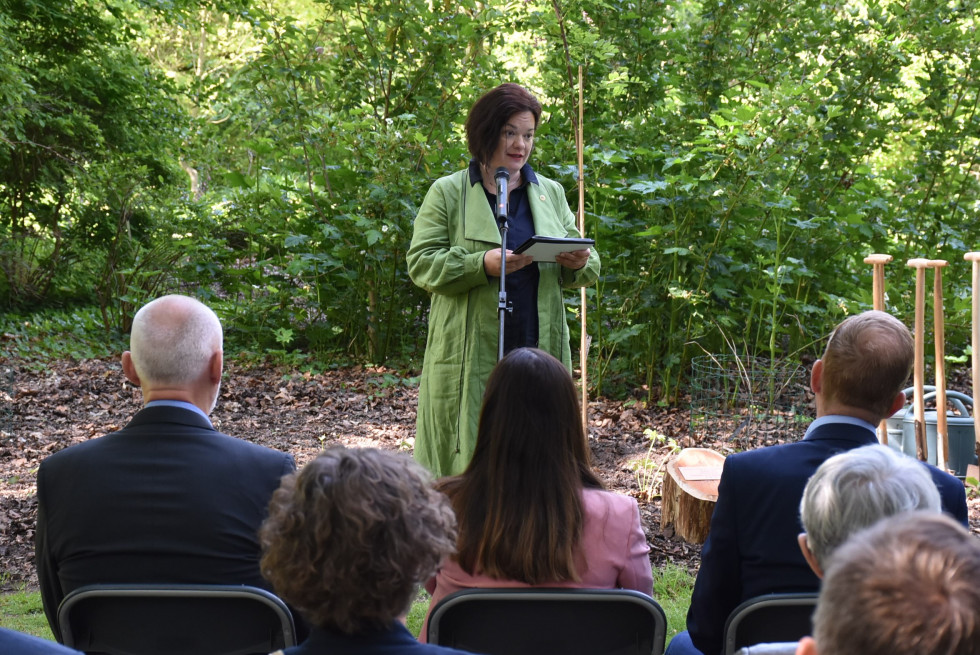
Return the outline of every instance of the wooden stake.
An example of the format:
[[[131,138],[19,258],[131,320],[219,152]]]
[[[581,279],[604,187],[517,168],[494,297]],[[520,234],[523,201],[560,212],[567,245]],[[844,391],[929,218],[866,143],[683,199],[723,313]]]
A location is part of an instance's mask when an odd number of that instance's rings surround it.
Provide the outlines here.
[[[930,260],[930,265],[934,273],[934,316],[936,393],[937,417],[937,466],[944,471],[948,470],[949,445],[946,406],[946,383],[944,359],[945,355],[944,326],[944,311],[942,281],[942,268],[949,264],[944,260]]]
[[[578,207],[577,218],[578,228],[581,236],[585,238],[584,209],[585,200],[584,177],[584,126],[583,122],[584,106],[584,96],[583,69],[581,64],[578,68],[578,127],[576,135],[576,142],[578,161]],[[587,437],[589,432],[588,411],[587,362],[589,346],[587,331],[587,308],[585,287],[581,287],[580,292],[580,359],[581,381],[581,418],[584,432]]]
[[[928,456],[924,416],[924,380],[924,353],[925,269],[929,267],[930,261],[922,258],[908,259],[907,266],[916,268],[914,344],[914,424],[917,456],[919,460],[926,461]]]
[[[865,264],[873,264],[873,309],[881,311],[885,311],[885,287],[884,266],[893,260],[892,255],[882,254],[872,254],[864,259]],[[887,417],[880,422],[878,429],[878,435],[880,443],[887,445],[888,441]]]
[[[972,395],[975,404],[974,409],[975,451],[980,456],[980,420],[978,420],[976,403],[980,401],[978,397],[980,386],[980,252],[969,252],[964,255],[964,260],[972,262],[972,353],[971,357],[972,363]]]

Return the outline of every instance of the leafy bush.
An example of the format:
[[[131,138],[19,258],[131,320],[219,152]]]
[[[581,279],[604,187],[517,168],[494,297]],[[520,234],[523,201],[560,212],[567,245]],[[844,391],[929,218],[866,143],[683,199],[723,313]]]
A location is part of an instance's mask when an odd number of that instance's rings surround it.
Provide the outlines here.
[[[587,0],[431,4],[420,0],[264,0],[254,3],[177,1],[167,13],[151,2],[134,12],[112,0],[104,13],[89,3],[1,3],[0,95],[12,109],[0,116],[0,162],[1,295],[12,306],[51,306],[82,301],[99,304],[106,328],[126,331],[133,307],[163,290],[193,293],[220,309],[232,340],[246,349],[308,353],[321,360],[418,363],[424,344],[428,299],[408,280],[404,259],[417,207],[433,179],[464,166],[468,158],[460,125],[476,96],[503,80],[519,80],[539,94],[546,111],[536,139],[535,167],[562,182],[576,207],[577,66],[584,69],[585,223],[603,257],[603,275],[582,306],[569,295],[569,313],[587,311],[592,384],[600,394],[638,394],[667,403],[681,398],[691,357],[704,352],[790,360],[818,351],[821,339],[843,315],[870,306],[870,269],[861,260],[873,251],[895,256],[888,272],[889,308],[911,324],[912,279],[903,262],[917,256],[947,259],[947,343],[961,353],[968,325],[968,272],[961,253],[977,245],[980,59],[967,44],[976,21],[966,7],[928,0],[903,5],[873,1],[835,5],[759,0],[731,3]],[[68,32],[67,16],[82,48],[53,61]]]

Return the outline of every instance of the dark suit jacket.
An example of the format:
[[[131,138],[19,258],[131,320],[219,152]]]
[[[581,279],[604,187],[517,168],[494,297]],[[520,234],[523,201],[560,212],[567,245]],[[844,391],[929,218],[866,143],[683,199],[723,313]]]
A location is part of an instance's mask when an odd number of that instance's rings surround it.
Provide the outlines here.
[[[38,518],[36,537],[36,564],[45,612],[53,632],[60,639],[56,618],[58,605],[65,595],[78,587],[98,583],[163,583],[246,584],[270,589],[259,573],[260,548],[256,532],[266,516],[269,500],[283,476],[296,469],[292,456],[219,433],[202,416],[186,408],[159,406],[142,409],[123,430],[63,450],[43,460],[37,476]]]
[[[712,516],[709,534],[702,550],[701,562],[687,618],[687,626],[693,643],[704,655],[716,655],[722,652],[724,644],[724,624],[730,612],[741,602],[755,596],[768,593],[818,591],[819,581],[803,558],[796,537],[803,530],[799,520],[799,505],[806,482],[823,461],[838,453],[877,442],[873,432],[863,427],[842,423],[829,423],[816,428],[802,441],[733,454],[726,458],[719,486],[719,497]],[[940,492],[944,510],[966,526],[968,522],[964,485],[954,477],[927,464]]]

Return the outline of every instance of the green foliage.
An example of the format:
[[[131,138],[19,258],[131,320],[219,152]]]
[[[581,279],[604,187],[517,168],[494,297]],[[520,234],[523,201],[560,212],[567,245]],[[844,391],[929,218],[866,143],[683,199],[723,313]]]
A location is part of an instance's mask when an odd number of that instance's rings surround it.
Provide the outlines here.
[[[968,270],[961,253],[980,244],[980,224],[974,218],[980,198],[980,66],[971,5],[922,0],[910,3],[785,1],[534,0],[522,1],[325,0],[52,2],[0,0],[0,293],[0,302],[18,308],[95,303],[105,329],[126,332],[134,308],[153,295],[176,290],[197,295],[217,308],[235,347],[317,362],[417,363],[424,344],[428,299],[408,280],[404,259],[415,213],[430,182],[463,166],[468,158],[461,127],[468,108],[481,92],[506,79],[533,88],[546,107],[533,158],[536,168],[562,182],[576,206],[577,67],[584,70],[585,223],[602,255],[603,277],[586,295],[592,384],[597,393],[672,403],[682,396],[691,357],[705,351],[784,361],[818,349],[821,339],[843,315],[871,306],[870,270],[862,260],[870,252],[890,253],[888,305],[911,323],[912,276],[903,264],[910,257],[946,258],[947,340],[951,352],[962,353],[969,324]],[[583,310],[569,294],[570,312]]]
[[[466,161],[454,128],[478,74],[490,68],[482,44],[496,14],[471,3],[451,3],[425,23],[416,17],[429,14],[428,2],[314,2],[295,14],[281,12],[282,3],[254,6],[235,19],[251,25],[257,38],[250,61],[209,91],[221,100],[198,108],[201,118],[189,148],[202,159],[184,162],[200,179],[223,185],[204,197],[212,201],[210,256],[201,274],[215,286],[213,291],[237,325],[263,347],[283,346],[320,352],[342,352],[360,360],[383,361],[420,348],[427,298],[408,280],[403,261],[414,215],[426,185],[418,182],[462,165]],[[207,148],[214,143],[226,144],[219,153]]]
[[[650,443],[647,454],[629,463],[629,467],[634,473],[640,492],[641,499],[651,501],[656,498],[660,497],[663,481],[663,471],[668,459],[681,449],[674,438],[669,438],[653,429],[648,428],[644,430],[644,435]],[[667,454],[658,464],[656,456],[667,446]]]
[[[964,142],[976,144],[978,123],[973,110],[978,99],[975,53],[962,47],[964,31],[972,29],[974,18],[941,3],[920,2],[912,12],[893,4],[772,3],[767,0],[736,4],[570,3],[564,12],[571,53],[582,52],[588,65],[585,130],[589,226],[603,254],[603,279],[598,286],[596,385],[615,392],[617,379],[642,380],[649,395],[675,399],[694,344],[705,351],[763,355],[777,361],[812,346],[844,312],[869,305],[870,285],[862,258],[871,252],[892,252],[899,261],[916,255],[955,260],[978,235],[976,222],[949,220],[962,206],[962,197],[977,197],[974,155]],[[892,296],[892,305],[906,306],[907,276]],[[565,53],[552,49],[548,69],[563,70]],[[570,84],[553,80],[554,96],[569,97]],[[596,33],[603,39],[577,42],[575,35]],[[913,78],[916,70],[932,71],[928,77]]]
[[[0,300],[16,305],[90,297],[91,278],[77,274],[76,267],[86,267],[90,257],[122,238],[136,238],[151,218],[154,201],[171,183],[170,152],[177,116],[163,72],[153,69],[130,47],[131,27],[121,7],[97,2],[56,0],[44,1],[0,2],[0,23],[5,29],[0,48],[7,52],[0,70],[0,175]]]
[[[29,314],[0,314],[0,334],[4,335],[4,353],[26,360],[41,368],[48,361],[55,359],[83,359],[107,357],[116,357],[128,347],[128,339],[117,331],[106,332],[99,309],[89,306],[62,310],[45,310]]]

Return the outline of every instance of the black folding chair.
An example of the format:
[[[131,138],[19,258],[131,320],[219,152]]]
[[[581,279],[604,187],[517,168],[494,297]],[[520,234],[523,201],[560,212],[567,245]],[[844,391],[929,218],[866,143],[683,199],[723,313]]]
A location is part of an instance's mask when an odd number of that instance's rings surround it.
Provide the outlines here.
[[[460,591],[447,596],[434,607],[429,618],[427,636],[429,643],[490,655],[543,655],[551,653],[565,655],[660,655],[664,649],[667,624],[663,609],[650,596],[630,590],[554,589],[477,589]]]
[[[805,636],[812,634],[812,615],[817,603],[817,593],[783,593],[763,595],[746,600],[733,610],[726,621],[725,632],[725,655],[732,655],[741,648],[763,643],[784,642],[794,642]]]
[[[273,594],[260,588],[240,585],[116,585],[102,584],[82,587],[68,594],[59,606],[58,619],[64,645],[87,652],[114,655],[265,655],[278,649],[296,645],[295,625],[290,611],[283,601]]]

